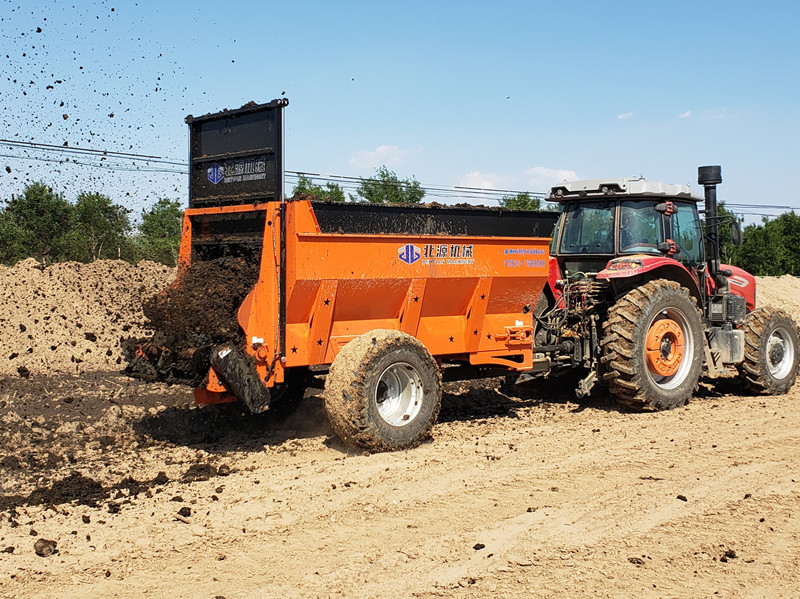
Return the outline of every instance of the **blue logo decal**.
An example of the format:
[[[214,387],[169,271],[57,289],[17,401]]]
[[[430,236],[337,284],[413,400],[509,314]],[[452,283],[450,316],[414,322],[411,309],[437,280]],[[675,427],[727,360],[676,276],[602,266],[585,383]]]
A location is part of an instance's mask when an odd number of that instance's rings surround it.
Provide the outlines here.
[[[207,176],[209,181],[216,185],[224,178],[224,172],[222,168],[219,164],[215,163],[207,170]]]
[[[399,248],[398,252],[398,256],[400,260],[408,264],[412,264],[421,259],[421,250],[412,244],[407,244]]]

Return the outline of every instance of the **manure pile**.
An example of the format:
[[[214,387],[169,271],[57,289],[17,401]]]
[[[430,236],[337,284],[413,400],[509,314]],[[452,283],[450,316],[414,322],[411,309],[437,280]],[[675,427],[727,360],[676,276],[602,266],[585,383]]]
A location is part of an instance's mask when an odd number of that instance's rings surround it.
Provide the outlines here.
[[[27,376],[39,374],[74,374],[102,370],[120,370],[125,366],[120,343],[123,338],[143,336],[146,332],[142,303],[171,284],[175,277],[175,269],[156,263],[143,261],[136,265],[114,260],[103,260],[88,264],[69,262],[43,267],[33,259],[27,259],[12,267],[0,267],[0,376]]]

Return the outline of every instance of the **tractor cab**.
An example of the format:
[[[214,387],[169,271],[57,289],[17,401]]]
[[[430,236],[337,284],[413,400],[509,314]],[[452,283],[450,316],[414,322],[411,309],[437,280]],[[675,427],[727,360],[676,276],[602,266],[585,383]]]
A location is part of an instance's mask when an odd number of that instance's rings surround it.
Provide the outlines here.
[[[696,204],[703,199],[692,195],[688,186],[649,182],[644,179],[623,178],[619,179],[603,179],[565,183],[552,188],[549,199],[561,204],[561,216],[554,232],[551,253],[558,261],[560,269],[565,276],[576,273],[595,274],[604,270],[612,259],[632,256],[670,258],[679,262],[690,272],[703,267],[705,260],[703,237]]]

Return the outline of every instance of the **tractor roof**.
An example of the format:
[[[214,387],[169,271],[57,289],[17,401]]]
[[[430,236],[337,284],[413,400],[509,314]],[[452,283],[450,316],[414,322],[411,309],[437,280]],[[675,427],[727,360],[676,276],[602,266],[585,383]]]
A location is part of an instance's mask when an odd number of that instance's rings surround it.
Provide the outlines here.
[[[642,177],[637,178],[611,178],[565,182],[551,188],[548,200],[559,202],[587,198],[607,198],[611,196],[636,197],[651,197],[685,199],[702,202],[702,198],[693,195],[688,185],[668,184],[648,181]]]

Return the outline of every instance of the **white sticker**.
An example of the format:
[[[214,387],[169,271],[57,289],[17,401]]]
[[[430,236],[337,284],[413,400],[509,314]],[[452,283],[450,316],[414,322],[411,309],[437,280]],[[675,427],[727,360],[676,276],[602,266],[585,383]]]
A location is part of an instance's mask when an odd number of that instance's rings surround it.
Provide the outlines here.
[[[523,321],[517,320],[515,322],[516,327],[517,326],[523,326]]]
[[[217,353],[220,359],[224,359],[231,351],[231,349],[230,348],[226,348]]]
[[[264,342],[264,338],[260,338],[255,336],[252,336],[252,339],[251,344],[255,345],[256,344],[263,344]]]

